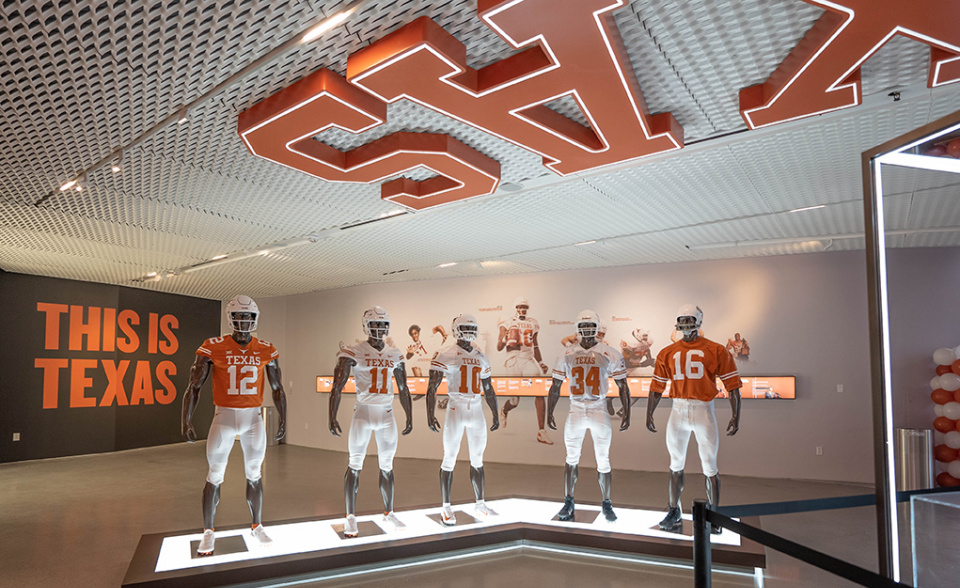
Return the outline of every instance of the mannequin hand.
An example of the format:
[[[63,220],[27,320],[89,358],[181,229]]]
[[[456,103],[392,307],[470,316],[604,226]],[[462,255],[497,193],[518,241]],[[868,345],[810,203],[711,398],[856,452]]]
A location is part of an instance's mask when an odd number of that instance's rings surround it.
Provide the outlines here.
[[[404,429],[401,433],[401,435],[407,435],[412,432],[413,428],[413,426],[412,419],[408,419],[406,423],[406,425]]]
[[[197,441],[197,436],[194,428],[191,423],[183,423],[182,430],[182,435],[185,440],[190,443],[193,443]]]
[[[335,436],[339,437],[342,431],[340,426],[336,418],[331,418],[329,425],[329,429],[331,433]]]
[[[557,428],[554,415],[552,413],[548,415],[547,422],[548,427],[552,430],[557,430]]]
[[[277,434],[275,436],[275,440],[279,442],[280,441],[285,437],[285,422],[281,422],[279,425]]]
[[[727,436],[733,436],[738,432],[739,428],[739,424],[736,418],[731,418],[727,428]]]
[[[441,427],[440,423],[438,421],[435,416],[431,415],[428,418],[428,427],[434,432],[439,432]]]
[[[625,431],[629,428],[630,424],[630,416],[625,414],[622,418],[620,429],[621,432]]]
[[[652,415],[647,417],[646,424],[647,429],[651,432],[656,433],[657,431],[654,424],[654,420],[652,416]]]
[[[498,430],[500,426],[500,422],[498,414],[494,414],[493,421],[493,423],[489,430],[492,432]]]
[[[548,366],[545,363],[541,362],[539,363],[541,370],[544,375],[548,374],[549,370]]]

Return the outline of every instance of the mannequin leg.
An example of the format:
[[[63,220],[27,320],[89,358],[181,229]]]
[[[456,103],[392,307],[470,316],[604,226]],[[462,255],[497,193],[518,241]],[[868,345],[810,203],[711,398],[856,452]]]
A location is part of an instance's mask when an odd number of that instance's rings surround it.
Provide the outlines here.
[[[450,496],[451,496],[452,478],[453,472],[441,469],[439,475],[440,480],[442,504],[445,505],[449,505],[451,501]]]
[[[475,497],[477,502],[484,502],[485,484],[485,475],[483,467],[475,468],[471,466],[470,469],[470,479],[474,489]]]
[[[612,472],[606,472],[604,473],[599,473],[598,477],[601,490],[602,494],[602,501],[610,501],[612,481]]]
[[[705,477],[706,490],[707,494],[708,506],[711,508],[715,508],[719,505],[720,493],[720,479],[718,473],[717,475]],[[721,528],[715,525],[711,525],[711,532],[714,534],[719,534],[723,531]]]
[[[389,513],[393,511],[394,493],[394,475],[393,470],[387,471],[380,469],[379,484],[384,506],[384,512]]]
[[[263,491],[262,482],[262,478],[255,481],[247,480],[246,491],[246,498],[252,517],[252,524],[255,526],[261,523],[261,515]]]
[[[344,477],[344,494],[346,506],[346,511],[348,515],[355,515],[355,509],[356,497],[359,485],[359,480],[360,470],[353,469],[348,467]]]
[[[678,508],[681,495],[684,485],[684,471],[670,471],[669,491],[668,495],[669,499],[669,508]]]
[[[671,471],[669,485],[669,507],[667,515],[659,524],[660,529],[671,532],[682,533],[682,518],[679,503],[684,483],[684,474],[682,470],[680,471]]]
[[[206,481],[203,491],[202,498],[202,505],[204,529],[213,529],[216,510],[220,500],[220,484],[215,485]]]
[[[564,472],[565,490],[565,496],[571,498],[574,496],[574,492],[578,477],[578,466],[576,465],[565,464]]]

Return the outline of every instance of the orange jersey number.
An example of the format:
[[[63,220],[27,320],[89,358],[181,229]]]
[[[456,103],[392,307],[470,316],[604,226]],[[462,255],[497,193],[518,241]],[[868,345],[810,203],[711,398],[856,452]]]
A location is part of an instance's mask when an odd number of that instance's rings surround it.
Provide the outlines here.
[[[231,365],[228,367],[229,385],[227,393],[231,395],[254,395],[258,393],[257,383],[259,372],[258,367],[250,365],[244,366]],[[239,381],[239,388],[237,379],[238,375],[238,366],[241,378]]]
[[[575,396],[581,396],[589,389],[595,391],[599,389],[600,380],[599,369],[596,365],[588,368],[579,366],[572,368],[571,373],[572,379],[570,389],[570,393]]]
[[[460,365],[460,386],[458,391],[465,394],[469,393],[480,394],[481,391],[480,380],[481,367],[477,366],[473,366],[471,371],[470,366],[464,365]],[[468,389],[468,380],[470,384],[470,389]],[[470,374],[468,377],[468,370]]]
[[[673,359],[674,369],[673,380],[698,380],[703,378],[705,373],[704,366],[701,360],[704,358],[704,351],[696,349],[687,350],[684,360],[681,360],[682,351],[679,351],[673,354]]]
[[[370,393],[377,394],[387,394],[388,392],[389,377],[388,368],[371,368],[371,380]],[[378,372],[379,374],[379,383],[378,380]]]

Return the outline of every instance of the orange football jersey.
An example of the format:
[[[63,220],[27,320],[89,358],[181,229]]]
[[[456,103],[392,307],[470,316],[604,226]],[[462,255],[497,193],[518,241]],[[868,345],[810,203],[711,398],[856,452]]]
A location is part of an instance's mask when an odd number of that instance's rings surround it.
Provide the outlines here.
[[[212,362],[213,388],[214,404],[221,407],[238,408],[258,407],[262,405],[266,364],[279,357],[279,353],[271,343],[254,338],[247,345],[242,347],[229,335],[208,339],[197,349],[196,354],[210,358]]]
[[[665,389],[668,381],[671,385],[670,397],[710,401],[718,394],[716,379],[719,378],[727,391],[739,389],[742,385],[734,358],[724,346],[699,336],[694,342],[678,341],[661,350],[657,357],[654,373],[650,389],[650,393],[662,393]]]

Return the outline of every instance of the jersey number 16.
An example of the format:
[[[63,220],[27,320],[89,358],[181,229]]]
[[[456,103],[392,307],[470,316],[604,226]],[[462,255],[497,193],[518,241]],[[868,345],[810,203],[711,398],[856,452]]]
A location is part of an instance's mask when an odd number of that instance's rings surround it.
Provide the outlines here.
[[[695,349],[686,351],[686,356],[683,362],[681,362],[681,352],[679,351],[673,354],[674,371],[673,380],[694,380],[703,378],[705,372],[702,360],[704,356],[704,351]]]

